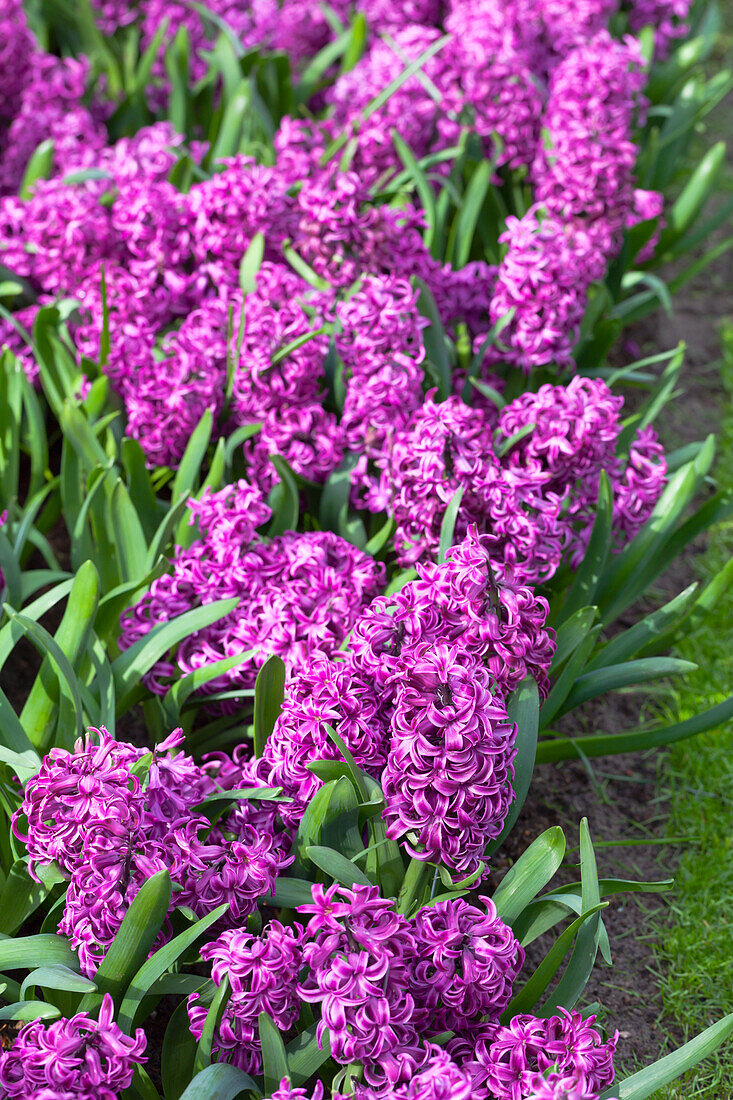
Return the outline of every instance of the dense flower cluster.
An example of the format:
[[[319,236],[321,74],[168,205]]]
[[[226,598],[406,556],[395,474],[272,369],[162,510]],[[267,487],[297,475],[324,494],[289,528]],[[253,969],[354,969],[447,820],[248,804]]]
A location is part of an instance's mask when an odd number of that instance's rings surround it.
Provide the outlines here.
[[[593,1026],[595,1018],[567,1012],[545,1019],[521,1014],[507,1028],[498,1025],[524,961],[524,952],[487,897],[477,906],[457,898],[419,909],[413,918],[396,913],[393,902],[380,896],[377,887],[356,885],[351,888],[311,886],[312,901],[297,907],[308,923],[289,929],[272,920],[257,936],[238,929],[226,931],[202,953],[213,961],[212,976],[215,988],[228,979],[233,994],[213,1039],[220,1058],[256,1072],[261,1065],[256,1017],[265,1010],[286,1035],[296,1020],[301,1000],[320,1005],[319,1040],[328,1036],[332,1058],[343,1066],[359,1061],[364,1066],[364,1080],[356,1082],[355,1095],[362,1100],[442,1100],[447,1097],[512,1100],[594,1100],[612,1079],[616,1037],[606,1042]],[[188,1003],[192,1031],[199,1036],[207,1010],[198,993]],[[284,1081],[273,1097],[308,1097]],[[454,1033],[445,1050],[430,1040],[448,1029]],[[318,1084],[312,1098],[322,1096]]]
[[[203,767],[184,754],[175,752],[182,743],[181,731],[175,731],[146,758],[145,751],[113,739],[103,727],[77,743],[73,753],[55,747],[44,759],[39,773],[28,782],[20,809],[13,819],[14,830],[27,846],[32,876],[37,877],[39,866],[56,865],[69,883],[59,930],[68,935],[79,956],[83,971],[93,977],[121,923],[127,908],[145,880],[160,870],[168,870],[179,888],[173,904],[190,906],[198,916],[208,913],[226,901],[229,906],[223,920],[236,925],[254,910],[257,898],[270,892],[280,871],[290,862],[287,837],[278,827],[273,803],[240,801],[214,828],[198,807],[209,796],[227,787],[256,785],[256,780],[234,766],[215,761]]]
[[[21,1028],[11,1048],[0,1052],[0,1090],[3,1097],[34,1098],[38,1100],[64,1100],[75,1097],[85,1100],[117,1100],[119,1093],[130,1086],[135,1067],[145,1061],[146,1038],[142,1029],[137,1029],[133,1037],[125,1035],[113,1020],[114,1006],[110,994],[104,994],[97,1020],[83,1012],[47,1025],[41,1020],[30,1021]]]
[[[652,427],[639,430],[625,459],[615,454],[622,427],[620,412],[624,399],[613,395],[604,381],[576,377],[566,386],[543,385],[536,394],[523,393],[501,411],[495,433],[484,409],[470,407],[457,396],[436,404],[431,394],[394,439],[386,469],[391,497],[389,508],[396,522],[395,545],[400,561],[407,565],[437,555],[445,511],[457,492],[461,494],[454,532],[461,537],[472,523],[488,538],[495,559],[512,567],[518,579],[531,584],[551,579],[563,559],[577,564],[592,529],[601,471],[605,469],[614,490],[614,528],[617,548],[622,546],[648,518],[663,489],[666,473],[664,454]]]
[[[282,657],[289,667],[299,669],[312,654],[331,656],[338,650],[362,608],[379,592],[384,582],[384,567],[332,532],[285,533],[267,541],[253,541],[255,530],[271,512],[256,489],[241,481],[190,505],[193,519],[197,517],[202,538],[175,553],[172,572],[155,580],[147,594],[123,616],[120,646],[126,648],[171,617],[219,599],[237,598],[238,606],[212,625],[193,632],[180,643],[173,661],[159,661],[145,679],[150,689],[164,695],[175,671],[189,672],[223,658],[249,654],[249,658],[202,687],[208,694],[235,687],[253,688],[257,671],[271,653]]]
[[[523,960],[523,953],[509,929],[498,920],[490,904],[486,913],[459,900],[444,903],[437,917],[425,908],[413,920],[396,913],[391,903],[379,897],[376,887],[332,887],[325,891],[315,886],[312,904],[299,907],[299,912],[311,915],[304,934],[303,960],[310,972],[298,989],[304,1000],[321,1003],[320,1033],[328,1029],[333,1057],[341,1064],[362,1060],[368,1085],[379,1090],[397,1087],[424,1069],[424,1062],[435,1059],[435,1049],[424,1047],[420,1038],[438,1034],[443,1018],[422,1001],[426,980],[433,979],[438,1000],[442,991],[458,1003],[464,993],[469,999],[461,1007],[466,1022],[474,1011],[496,1020],[511,996],[511,987]]]
[[[103,367],[124,402],[127,432],[140,441],[150,465],[177,465],[195,424],[209,411],[223,433],[250,422],[263,427],[243,450],[251,479],[268,491],[280,479],[268,456],[278,453],[304,478],[321,484],[351,453],[353,501],[379,511],[388,500],[388,458],[393,436],[422,402],[424,351],[410,277],[426,281],[447,330],[463,325],[478,342],[512,308],[516,314],[486,361],[522,368],[569,365],[589,286],[600,277],[625,225],[661,212],[634,188],[632,125],[642,106],[644,68],[634,39],[612,40],[605,26],[620,6],[613,0],[483,2],[422,0],[399,8],[379,0],[331,5],[330,19],[349,20],[356,7],[365,12],[370,32],[362,59],[319,92],[326,119],[284,118],[274,138],[277,161],[267,167],[242,154],[214,164],[184,192],[167,178],[182,155],[201,162],[207,148],[184,140],[162,121],[110,144],[103,123],[107,105],[90,97],[87,61],[56,58],[37,47],[17,0],[7,0],[0,72],[7,72],[0,109],[0,261],[28,282],[38,301],[23,305],[18,318],[26,327],[37,307],[59,296],[80,302],[68,325],[80,357],[99,358],[105,296],[109,312],[110,354]],[[401,168],[392,133],[397,132],[417,157],[441,155],[474,133],[499,172],[518,167],[530,174],[535,203],[523,218],[508,217],[499,269],[478,261],[457,270],[434,259],[422,238],[423,214],[410,204],[384,205],[375,201],[371,185]],[[163,46],[182,28],[188,34],[192,80],[205,75],[209,50],[223,19],[244,46],[286,51],[296,70],[334,37],[334,23],[302,0],[260,0],[251,6],[216,0],[210,18],[178,0],[142,0],[134,9],[118,0],[98,0],[97,11],[107,33],[137,22],[144,48],[168,19]],[[653,23],[662,37],[671,35],[686,12],[686,0],[631,4],[630,26]],[[50,178],[38,180],[25,199],[13,195],[35,145],[49,134],[54,146]],[[263,236],[264,262],[244,302],[239,283],[241,260],[259,233]],[[32,378],[38,371],[21,335],[3,318],[0,340],[18,354]],[[334,393],[328,365],[330,333],[343,367],[344,394]],[[323,282],[316,291],[284,259],[289,246]],[[325,161],[328,144],[350,135],[348,158]],[[152,98],[165,97],[166,69],[157,57]],[[374,98],[394,84],[392,94],[375,107]]]
[[[331,657],[316,652],[289,680],[280,717],[253,771],[262,785],[282,788],[289,801],[279,809],[286,824],[297,825],[308,802],[322,782],[307,766],[317,760],[339,759],[340,751],[329,735],[329,726],[340,736],[357,764],[383,784],[388,835],[405,839],[408,850],[419,859],[441,861],[457,873],[478,871],[488,841],[499,834],[514,796],[512,787],[515,727],[506,715],[506,698],[528,674],[534,677],[544,695],[555,642],[545,627],[548,605],[500,563],[492,563],[489,540],[473,531],[449,552],[444,564],[419,566],[419,575],[390,597],[378,596],[355,620],[346,652]]]
[[[561,1010],[559,1015],[543,1019],[521,1013],[510,1024],[497,1030],[490,1044],[479,1044],[476,1050],[475,1083],[484,1085],[487,1091],[481,1094],[501,1100],[522,1100],[538,1087],[537,1074],[549,1069],[574,1079],[574,1086],[581,1095],[594,1095],[605,1089],[614,1079],[613,1060],[618,1033],[606,1042],[594,1026],[595,1016],[585,1018],[577,1011]]]
[[[514,795],[511,785],[517,726],[509,720],[504,703],[492,694],[490,674],[479,659],[458,646],[422,644],[416,645],[408,671],[397,687],[394,700],[390,751],[382,780],[386,803],[387,836],[403,840],[406,851],[420,859],[444,862],[460,875],[476,872],[489,839],[499,835]]]
[[[663,451],[653,427],[642,428],[632,440],[626,460],[616,454],[616,446],[623,426],[620,415],[624,398],[613,394],[603,381],[576,377],[566,387],[543,385],[536,394],[524,394],[504,408],[499,419],[498,434],[500,442],[527,431],[504,455],[505,473],[521,498],[534,499],[540,493],[558,500],[563,505],[557,527],[562,539],[563,550],[573,567],[580,563],[593,526],[601,471],[607,472],[613,491],[613,532],[618,548],[634,535],[649,517],[664,487],[667,469]]]
[[[494,353],[494,358],[510,362],[528,373],[535,368],[555,364],[564,368],[572,364],[572,351],[585,308],[589,286],[603,274],[605,259],[580,223],[563,223],[540,206],[534,206],[521,219],[509,217],[500,241],[508,246],[498,272],[495,292],[490,305],[490,319],[494,325],[513,309],[512,319],[502,333],[503,349]]]
[[[217,987],[227,978],[231,991],[225,1011],[218,1025],[215,1048],[221,1060],[229,1061],[248,1072],[260,1072],[262,1063],[258,1031],[258,1017],[261,1012],[268,1012],[278,1028],[286,1033],[296,1021],[301,1010],[297,992],[298,977],[303,965],[301,931],[272,920],[258,937],[235,929],[225,931],[219,939],[204,946],[201,957],[212,962],[212,978]],[[201,1003],[199,994],[192,994],[188,1003],[191,1030],[198,1040],[201,1036],[209,1007]]]

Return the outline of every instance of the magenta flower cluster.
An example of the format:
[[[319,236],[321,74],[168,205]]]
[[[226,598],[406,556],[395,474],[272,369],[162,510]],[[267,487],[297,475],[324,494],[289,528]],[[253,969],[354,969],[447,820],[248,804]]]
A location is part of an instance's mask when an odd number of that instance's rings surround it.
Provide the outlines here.
[[[249,654],[248,658],[202,687],[201,691],[212,693],[233,688],[252,689],[259,668],[271,653],[282,657],[288,667],[300,667],[312,655],[332,656],[339,649],[360,612],[381,589],[385,579],[385,567],[332,532],[285,533],[268,541],[255,539],[256,530],[271,514],[258,490],[243,481],[215,493],[207,490],[200,501],[190,501],[191,522],[197,521],[200,535],[189,548],[176,550],[171,572],[155,580],[143,598],[123,615],[120,645],[123,650],[174,616],[219,599],[237,598],[237,606],[213,625],[194,631],[181,643],[172,659],[158,662],[145,679],[151,690],[164,695],[176,674],[189,672],[224,658]]]
[[[599,1032],[593,1027],[595,1016],[584,1017],[577,1011],[560,1010],[560,1015],[538,1019],[525,1013],[515,1016],[509,1025],[498,1029],[490,1044],[479,1044],[476,1050],[475,1080],[483,1084],[487,1091],[482,1094],[501,1100],[521,1100],[539,1087],[538,1074],[548,1070],[554,1071],[561,1080],[563,1076],[571,1079],[576,1090],[581,1096],[598,1094],[612,1082],[614,1075],[613,1060],[618,1034],[604,1042]]]
[[[290,863],[289,839],[278,824],[273,803],[240,801],[214,828],[199,807],[208,796],[235,786],[253,787],[258,782],[230,761],[216,759],[200,766],[181,751],[182,731],[175,731],[150,754],[113,738],[103,729],[89,732],[71,753],[55,747],[44,759],[39,773],[28,782],[20,808],[13,818],[14,833],[27,844],[30,873],[37,878],[39,867],[55,866],[69,882],[59,930],[68,936],[86,974],[93,976],[106,953],[131,902],[146,879],[161,870],[168,870],[177,887],[173,905],[186,905],[201,917],[226,902],[229,907],[222,922],[235,926],[254,910],[257,898],[270,892],[280,871]]]
[[[595,1100],[612,1079],[616,1035],[606,1042],[594,1025],[595,1018],[569,1012],[543,1019],[521,1014],[507,1028],[498,1024],[525,959],[523,950],[488,898],[475,905],[458,898],[421,908],[412,918],[403,915],[373,886],[312,886],[312,902],[297,907],[307,922],[287,930],[274,920],[257,935],[230,929],[203,950],[213,962],[212,977],[217,988],[227,979],[233,994],[213,1040],[220,1059],[257,1073],[262,1060],[256,1024],[258,1013],[266,1010],[287,1038],[303,1001],[320,1005],[319,1042],[328,1037],[332,1058],[343,1067],[360,1061],[365,1075],[354,1093],[361,1100],[442,1100],[446,1097],[510,1100]],[[193,1032],[200,1035],[206,1010],[195,993],[187,1003]],[[273,1097],[308,1097],[285,1080]],[[445,1049],[434,1042],[446,1029],[453,1033]],[[320,1083],[311,1096],[321,1098]]]
[[[178,465],[192,430],[208,410],[224,433],[246,424],[262,425],[243,450],[251,479],[268,492],[279,477],[268,457],[277,453],[310,482],[323,483],[349,453],[353,454],[353,501],[379,511],[388,499],[388,457],[393,437],[421,406],[424,369],[420,317],[408,279],[417,275],[427,283],[447,330],[465,325],[479,347],[490,327],[512,308],[515,314],[486,360],[522,368],[569,366],[589,288],[618,247],[621,229],[645,212],[660,218],[659,196],[634,188],[632,127],[643,108],[644,65],[634,39],[612,40],[605,25],[619,6],[614,0],[575,0],[573,4],[416,0],[407,7],[371,0],[361,5],[370,26],[364,57],[320,93],[326,119],[284,119],[274,138],[276,164],[264,166],[243,155],[217,163],[182,193],[167,178],[183,154],[200,163],[207,147],[195,141],[186,146],[168,123],[156,123],[110,145],[103,122],[110,105],[90,96],[87,62],[53,57],[37,47],[19,3],[9,3],[0,69],[4,87],[0,116],[0,262],[28,282],[37,299],[17,312],[22,330],[1,319],[0,342],[20,355],[31,377],[37,370],[24,336],[38,308],[62,296],[80,303],[67,324],[83,371],[84,357],[99,360],[105,278],[111,352],[102,367],[124,403],[127,432],[139,441],[151,465]],[[374,199],[373,184],[400,169],[393,131],[419,156],[446,154],[473,133],[499,172],[518,167],[529,174],[535,202],[524,218],[508,218],[499,268],[479,261],[457,270],[434,259],[422,238],[422,214],[408,203],[387,206]],[[300,0],[243,5],[216,0],[211,20],[179,0],[143,0],[134,10],[116,0],[98,0],[99,18],[108,32],[136,21],[144,48],[164,21],[189,33],[192,80],[203,75],[219,18],[229,24],[244,46],[286,51],[297,70],[335,34],[329,19]],[[38,180],[26,199],[14,195],[34,146],[49,135],[54,144],[51,178]],[[631,26],[652,22],[665,36],[673,33],[687,1],[631,5]],[[264,262],[245,301],[239,283],[241,260],[258,233],[264,236]],[[330,337],[342,365],[343,394],[334,409],[327,375]],[[317,289],[293,271],[282,253],[289,246],[317,275]],[[376,109],[372,100],[419,57],[423,64]],[[322,162],[331,140],[349,134],[349,157]],[[339,19],[351,18],[352,4],[343,0],[332,6]],[[159,66],[152,94],[165,96],[165,70]]]
[[[251,935],[240,929],[227,930],[216,940],[205,945],[201,950],[202,958],[212,963],[212,978],[217,987],[227,980],[231,991],[224,1013],[218,1025],[216,1043],[219,1060],[231,1062],[248,1072],[260,1072],[262,1064],[261,1050],[258,1032],[258,1020],[260,1012],[267,1012],[281,1031],[287,1032],[299,1017],[298,977],[303,966],[302,931],[297,927],[284,926],[277,921],[270,921],[260,935]],[[200,1002],[200,994],[189,996],[188,1007],[191,1032],[200,1040],[209,1006]]]
[[[145,1062],[146,1039],[142,1029],[138,1029],[132,1037],[124,1034],[113,1020],[114,1006],[110,994],[105,994],[96,1020],[86,1012],[80,1012],[68,1019],[63,1018],[47,1025],[41,1020],[30,1021],[21,1028],[11,1048],[0,1052],[0,1088],[3,1097],[40,1100],[117,1100],[120,1093],[131,1085],[135,1066]]]
[[[317,760],[340,759],[340,751],[328,733],[330,726],[344,742],[358,765],[382,783],[388,836],[404,840],[407,850],[421,860],[441,862],[459,875],[478,872],[487,843],[500,833],[514,795],[512,787],[515,729],[506,712],[507,697],[527,675],[533,676],[545,694],[555,641],[544,625],[549,605],[513,576],[511,569],[492,559],[489,540],[472,530],[464,541],[450,550],[445,564],[419,566],[419,575],[392,596],[375,598],[354,622],[347,652],[329,658],[317,653],[288,681],[283,708],[261,758],[252,765],[262,785],[280,787],[291,801],[279,807],[286,823],[296,826],[321,781],[307,766]]]
[[[578,377],[565,386],[542,385],[537,393],[524,393],[502,409],[493,435],[490,419],[482,408],[469,407],[457,396],[436,404],[431,394],[394,439],[386,468],[391,488],[391,509],[396,525],[395,545],[400,562],[410,564],[437,554],[445,511],[456,493],[462,493],[454,532],[460,537],[471,523],[487,536],[494,558],[513,568],[518,579],[531,584],[551,579],[564,559],[575,566],[587,543],[595,515],[601,471],[608,473],[614,493],[614,532],[618,549],[646,522],[664,487],[667,463],[653,427],[638,431],[624,460],[615,453],[622,429],[622,398],[613,394],[604,381]]]

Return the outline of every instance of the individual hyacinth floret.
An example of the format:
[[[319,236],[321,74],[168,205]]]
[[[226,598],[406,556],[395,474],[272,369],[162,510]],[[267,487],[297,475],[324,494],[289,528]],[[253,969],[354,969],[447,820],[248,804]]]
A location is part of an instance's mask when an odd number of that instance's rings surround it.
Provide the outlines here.
[[[126,1036],[113,1020],[114,1004],[108,993],[103,996],[98,1019],[91,1018],[87,1012],[80,1012],[68,1019],[63,1018],[46,1025],[42,1020],[31,1021],[21,1028],[10,1049],[0,1052],[0,1089],[5,1097],[31,1098],[76,1096],[99,1100],[117,1100],[118,1095],[131,1085],[135,1066],[145,1062],[146,1039],[142,1029],[137,1029],[134,1036]]]

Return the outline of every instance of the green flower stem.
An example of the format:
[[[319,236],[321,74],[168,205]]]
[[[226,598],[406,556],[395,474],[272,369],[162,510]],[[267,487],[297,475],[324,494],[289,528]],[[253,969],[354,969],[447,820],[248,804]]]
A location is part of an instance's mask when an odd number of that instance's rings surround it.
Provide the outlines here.
[[[430,885],[433,871],[433,867],[428,863],[417,859],[413,857],[408,867],[397,901],[397,911],[404,914],[408,914],[417,902],[418,909],[423,902]]]

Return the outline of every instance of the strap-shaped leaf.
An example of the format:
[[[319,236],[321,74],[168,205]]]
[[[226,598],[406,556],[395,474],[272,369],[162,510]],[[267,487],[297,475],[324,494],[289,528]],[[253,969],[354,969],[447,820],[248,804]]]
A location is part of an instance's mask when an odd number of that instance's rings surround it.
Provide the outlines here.
[[[95,992],[97,988],[94,982],[82,975],[61,964],[39,967],[32,971],[22,983],[20,992],[21,1000],[26,999],[28,990],[36,987],[78,993]]]
[[[239,270],[239,282],[240,288],[245,295],[253,293],[256,288],[257,276],[264,256],[265,238],[262,232],[258,231],[252,238],[242,258]]]
[[[445,562],[448,550],[454,545],[454,531],[464,492],[464,486],[459,486],[454,493],[446,507],[441,525],[438,559],[438,563]]]
[[[281,711],[284,697],[286,673],[285,664],[278,655],[270,655],[259,671],[255,683],[254,706],[254,749],[256,757],[261,757]]]
[[[238,605],[237,597],[210,603],[186,612],[182,615],[155,627],[126,650],[111,664],[118,701],[118,714],[127,709],[129,697],[138,685],[142,677],[159,659],[184,638],[224,617]]]
[[[598,600],[604,623],[610,623],[632,603],[656,574],[660,556],[673,535],[674,529],[711,466],[715,451],[714,437],[709,436],[695,460],[673,474],[646,524],[624,549],[608,566],[599,585]]]
[[[49,138],[40,142],[31,155],[28,161],[19,190],[19,197],[24,200],[30,199],[34,184],[40,179],[48,179],[51,174],[53,166],[55,144],[53,139]]]
[[[197,1046],[196,1040],[191,1031],[187,1002],[183,1001],[174,1011],[166,1028],[161,1051],[161,1075],[165,1100],[178,1100],[192,1079]]]
[[[579,915],[582,911],[581,882],[575,882],[554,888],[551,893],[539,897],[526,908],[522,916],[514,925],[515,934],[523,946],[527,946],[540,936],[551,929],[572,911]],[[599,879],[600,898],[605,898],[620,892],[641,893],[657,893],[667,891],[675,885],[673,879],[646,882],[634,880],[614,879]]]
[[[14,934],[46,898],[49,891],[44,885],[33,880],[29,875],[27,859],[18,859],[10,868],[0,893],[0,933],[10,935]]]
[[[128,1034],[133,1034],[140,1006],[144,997],[155,983],[173,966],[184,952],[226,912],[230,904],[226,901],[162,947],[150,958],[145,961],[130,982],[121,1005],[118,1020],[119,1026]]]
[[[621,1082],[616,1083],[602,1094],[601,1100],[610,1100],[613,1096],[621,1100],[647,1100],[660,1090],[713,1053],[733,1035],[733,1012],[702,1032],[680,1048]]]
[[[258,1097],[262,1095],[254,1080],[242,1070],[222,1062],[206,1067],[198,1073],[180,1096],[180,1100],[231,1100],[248,1091]]]
[[[395,128],[391,128],[390,135],[400,160],[410,180],[414,186],[425,214],[425,228],[423,236],[424,244],[430,250],[434,240],[435,230],[438,223],[434,188],[423,169],[418,162],[414,154]]]
[[[350,860],[334,849],[318,845],[311,845],[306,848],[306,855],[315,865],[325,872],[334,880],[350,888],[355,884],[364,885],[372,885],[368,877]]]
[[[556,639],[556,648],[551,667],[551,674],[555,676],[566,660],[571,656],[586,637],[597,616],[597,608],[589,606],[578,609],[562,623],[557,632]]]
[[[208,1011],[197,1047],[194,1062],[194,1072],[198,1073],[202,1069],[210,1065],[212,1057],[212,1051],[215,1034],[222,1016],[226,1008],[230,992],[230,985],[228,977],[224,975],[221,982],[215,992]]]
[[[335,849],[349,861],[364,850],[359,822],[359,802],[353,786],[349,778],[343,775],[336,782],[329,805],[329,813],[324,822],[321,832],[321,844],[327,849]]]
[[[572,689],[558,712],[562,714],[587,701],[603,694],[623,688],[649,682],[662,677],[687,673],[694,671],[699,667],[692,662],[675,658],[657,657],[634,660],[584,673],[577,678]]]
[[[708,730],[718,728],[733,717],[733,695],[726,700],[685,721],[651,729],[641,728],[616,734],[601,734],[572,738],[556,738],[540,741],[537,751],[537,763],[555,762],[578,757],[578,747],[584,756],[590,758],[607,755],[615,755],[628,752],[637,752],[672,744]]]
[[[152,488],[150,472],[147,467],[144,453],[138,441],[127,436],[120,445],[120,455],[127,476],[129,495],[144,532],[144,540],[146,547],[155,534],[160,521],[160,510]]]
[[[138,580],[145,575],[147,558],[147,543],[142,525],[124,482],[119,478],[112,490],[109,506],[119,560],[122,582]]]
[[[266,904],[278,907],[289,908],[296,908],[300,905],[312,903],[312,883],[302,879],[295,879],[281,876],[276,882],[273,892],[263,899]]]
[[[58,1008],[44,1001],[20,1001],[0,1007],[0,1021],[16,1021],[20,1023],[26,1023],[34,1020],[41,1019],[49,1021],[58,1018],[61,1014]]]
[[[568,953],[579,930],[588,919],[596,914],[605,906],[600,903],[574,920],[559,936],[530,977],[514,996],[501,1017],[501,1023],[508,1024],[516,1014],[532,1012],[557,972]]]
[[[540,728],[544,729],[551,720],[560,712],[578,677],[584,668],[589,658],[601,629],[601,625],[597,624],[588,631],[586,635],[574,650],[552,688],[540,711]]]
[[[44,965],[61,965],[78,971],[79,967],[78,958],[65,937],[53,934],[41,934],[27,937],[0,939],[0,972],[19,969],[31,969]]]
[[[544,1003],[542,1015],[553,1015],[558,1007],[573,1009],[586,985],[596,959],[600,940],[601,922],[601,897],[595,855],[586,818],[582,818],[580,829],[581,887],[582,914],[593,913],[588,921],[579,929],[572,955],[564,974],[550,998]]]
[[[172,486],[172,502],[187,498],[191,495],[200,479],[202,464],[210,441],[213,428],[213,414],[210,409],[206,409],[199,422],[189,438],[187,445],[178,467]]]
[[[463,268],[469,261],[477,227],[488,192],[492,185],[492,178],[495,166],[488,160],[482,160],[473,172],[463,197],[460,209],[452,227],[448,243],[447,256],[456,268]]]
[[[601,578],[610,552],[613,530],[613,490],[607,474],[603,469],[600,476],[595,519],[587,548],[564,601],[561,612],[560,621],[564,622],[578,610],[593,605]]]
[[[258,1016],[258,1028],[262,1054],[265,1091],[269,1094],[277,1090],[282,1079],[289,1076],[287,1055],[282,1036],[272,1018],[268,1013],[263,1011]]]
[[[531,844],[504,877],[492,898],[502,920],[511,925],[527,906],[553,877],[562,862],[566,846],[566,842],[562,829],[557,825],[547,830]]]
[[[328,1029],[324,1030],[321,1040],[317,1036],[317,1024],[313,1024],[301,1033],[287,1045],[286,1052],[289,1076],[294,1087],[298,1087],[304,1084],[315,1074],[330,1056],[330,1035]]]
[[[300,512],[300,495],[293,471],[285,459],[277,454],[271,454],[270,459],[280,479],[271,492],[269,502],[273,512],[273,516],[268,529],[268,536],[273,538],[286,532],[296,529]]]
[[[180,724],[180,712],[190,696],[215,679],[250,660],[257,652],[256,648],[242,653],[220,659],[212,663],[198,668],[187,674],[171,688],[164,701],[164,706],[170,706],[169,724],[173,726]]]
[[[415,277],[414,281],[419,290],[418,306],[421,313],[430,320],[430,325],[423,332],[423,339],[428,363],[433,369],[438,390],[437,397],[439,401],[445,400],[451,392],[451,384],[452,368],[447,348],[445,332],[435,300],[428,286],[422,279]]]
[[[692,607],[698,587],[696,581],[661,608],[642,619],[631,627],[613,637],[586,666],[586,672],[592,672],[598,669],[622,663],[633,657],[667,630],[673,624],[683,621],[688,611]]]
[[[40,769],[41,759],[27,735],[15,711],[2,690],[0,688],[0,760],[10,764],[16,769],[15,773],[23,783]]]
[[[38,597],[33,602],[22,609],[24,617],[36,621],[68,595],[73,587],[74,578],[64,581],[57,585],[49,591]],[[18,624],[11,621],[0,629],[0,667],[1,669],[19,639],[24,636],[24,632]]]
[[[147,879],[131,902],[118,931],[104,958],[96,975],[95,981],[100,994],[110,994],[117,1005],[121,1004],[130,984],[145,961],[160,931],[170,906],[172,887],[170,875],[164,870]],[[86,996],[80,1009],[88,1008],[91,1003]]]

